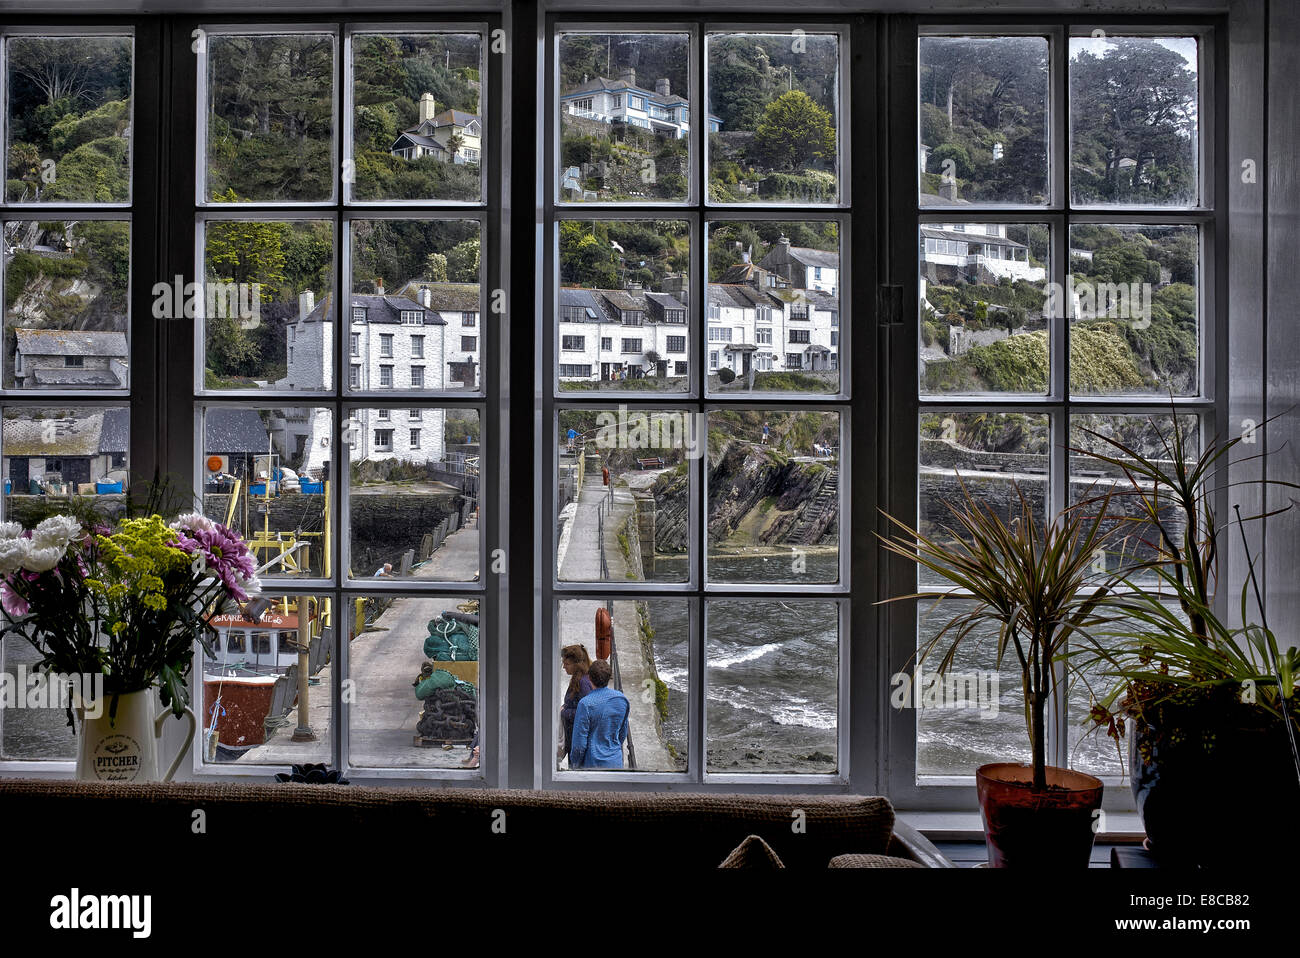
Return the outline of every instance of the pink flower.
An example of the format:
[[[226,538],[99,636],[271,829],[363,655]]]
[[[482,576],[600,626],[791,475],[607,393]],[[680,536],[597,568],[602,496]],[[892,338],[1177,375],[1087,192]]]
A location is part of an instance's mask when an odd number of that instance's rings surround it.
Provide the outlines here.
[[[16,619],[26,615],[30,609],[30,604],[11,588],[10,579],[6,578],[0,581],[0,607],[12,618]]]
[[[212,529],[197,528],[182,532],[173,544],[186,553],[200,555],[208,571],[219,578],[232,597],[241,602],[249,599],[249,589],[256,591],[258,584],[252,554],[240,537],[225,526],[214,524]]]

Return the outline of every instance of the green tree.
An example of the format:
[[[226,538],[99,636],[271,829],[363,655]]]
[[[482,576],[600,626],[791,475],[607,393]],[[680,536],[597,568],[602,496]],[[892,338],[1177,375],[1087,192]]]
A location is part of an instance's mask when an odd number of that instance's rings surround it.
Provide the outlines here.
[[[470,239],[456,245],[446,254],[446,266],[448,278],[454,282],[470,283],[478,281],[480,256],[478,239]]]
[[[825,162],[833,159],[835,151],[835,132],[830,113],[815,102],[804,92],[796,90],[785,93],[769,103],[757,128],[754,143],[756,152],[776,169],[793,170],[801,168],[813,161]]]
[[[209,279],[225,283],[258,283],[275,290],[285,282],[283,240],[289,224],[265,222],[237,221],[212,221],[207,226],[205,251]],[[239,198],[232,189],[215,198],[220,202],[240,202]]]
[[[426,258],[424,277],[435,282],[448,282],[448,260],[446,255],[436,252],[432,252]]]

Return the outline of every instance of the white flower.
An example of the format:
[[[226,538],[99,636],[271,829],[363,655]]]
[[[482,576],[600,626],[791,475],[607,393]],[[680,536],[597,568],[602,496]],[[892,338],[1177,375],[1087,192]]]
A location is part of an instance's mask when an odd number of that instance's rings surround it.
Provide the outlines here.
[[[24,569],[34,572],[45,572],[53,569],[65,553],[66,545],[62,547],[52,546],[38,546],[34,544],[29,547],[23,565]],[[30,542],[33,540],[24,540]]]
[[[251,597],[259,594],[262,589],[262,581],[255,575],[246,578],[241,575],[237,575],[236,577],[246,594]]]
[[[212,531],[216,529],[216,523],[201,513],[190,512],[179,516],[169,524],[170,528],[178,530],[184,529]]]
[[[30,540],[14,538],[0,539],[0,574],[10,575],[22,569],[27,557],[30,546]]]
[[[53,547],[60,550],[60,556],[72,539],[80,537],[81,527],[77,520],[68,516],[53,516],[40,522],[33,532],[32,541],[37,548],[44,548]]]
[[[16,522],[4,522],[0,524],[0,539],[15,539],[22,535],[24,530],[21,524]]]

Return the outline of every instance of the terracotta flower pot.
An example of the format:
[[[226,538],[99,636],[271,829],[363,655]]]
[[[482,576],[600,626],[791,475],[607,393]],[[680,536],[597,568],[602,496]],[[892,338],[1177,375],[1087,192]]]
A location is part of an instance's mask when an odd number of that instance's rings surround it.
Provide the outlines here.
[[[1050,766],[1046,767],[1047,791],[1035,791],[1032,786],[1033,774],[1031,766],[1015,763],[994,763],[981,766],[976,773],[978,794],[991,867],[1038,868],[1087,868],[1095,835],[1095,812],[1101,805],[1103,784],[1099,779],[1082,773]]]

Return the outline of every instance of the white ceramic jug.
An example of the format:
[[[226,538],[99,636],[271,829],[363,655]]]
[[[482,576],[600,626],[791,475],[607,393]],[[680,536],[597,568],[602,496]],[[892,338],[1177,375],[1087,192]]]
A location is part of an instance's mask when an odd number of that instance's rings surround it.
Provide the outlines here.
[[[187,706],[182,712],[188,724],[185,742],[163,775],[159,776],[158,743],[165,720],[171,712],[170,708],[160,711],[154,691],[150,690],[118,694],[115,717],[109,718],[113,695],[105,693],[101,700],[90,701],[90,708],[79,708],[80,725],[76,776],[78,780],[134,782],[170,781],[191,744],[196,730],[196,716]],[[92,719],[87,713],[99,716]]]

